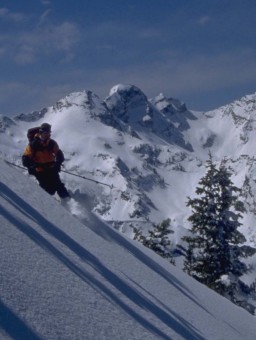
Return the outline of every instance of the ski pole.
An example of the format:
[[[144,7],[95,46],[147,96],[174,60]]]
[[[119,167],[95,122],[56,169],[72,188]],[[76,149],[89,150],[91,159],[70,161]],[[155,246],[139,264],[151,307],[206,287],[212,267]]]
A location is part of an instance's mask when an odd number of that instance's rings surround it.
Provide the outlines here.
[[[26,168],[21,166],[14,163],[10,162],[6,160],[4,160],[7,164],[12,165],[21,169],[26,170],[28,169]]]
[[[95,180],[88,178],[87,177],[76,174],[73,173],[65,170],[61,170],[62,172],[78,177],[82,178],[86,180],[94,182],[98,184],[104,185],[110,187],[111,189],[114,188],[113,184],[110,185],[110,184],[105,183]]]
[[[113,189],[114,187],[112,183],[111,185],[106,183],[105,183],[91,179],[84,176],[83,176],[76,174],[70,172],[65,170],[60,170],[63,172],[74,176],[79,177],[86,180],[94,182],[98,184],[104,185],[110,187],[108,188]],[[24,170],[27,170],[27,168],[21,166],[14,163],[10,162],[6,160],[5,161],[6,163],[14,166]]]

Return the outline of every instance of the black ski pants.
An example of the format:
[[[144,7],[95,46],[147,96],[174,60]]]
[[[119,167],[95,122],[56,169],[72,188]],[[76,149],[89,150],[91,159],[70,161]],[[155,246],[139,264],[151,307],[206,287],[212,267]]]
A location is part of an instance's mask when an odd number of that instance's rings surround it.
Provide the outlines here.
[[[70,196],[64,184],[61,182],[59,174],[54,168],[49,168],[51,169],[47,169],[42,172],[38,172],[34,175],[38,181],[40,186],[47,192],[51,195],[53,195],[57,192],[58,196],[62,198],[68,197]]]

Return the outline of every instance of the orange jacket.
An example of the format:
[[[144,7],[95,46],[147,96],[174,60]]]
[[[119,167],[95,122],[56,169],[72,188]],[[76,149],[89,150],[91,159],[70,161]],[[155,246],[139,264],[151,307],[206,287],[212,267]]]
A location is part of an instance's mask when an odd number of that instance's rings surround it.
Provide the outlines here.
[[[36,165],[36,171],[41,172],[48,168],[53,167],[55,162],[58,162],[60,165],[64,160],[64,156],[57,143],[57,142],[50,138],[45,141],[39,140],[38,137],[35,141],[27,145],[23,154],[23,165],[28,166],[30,162]]]

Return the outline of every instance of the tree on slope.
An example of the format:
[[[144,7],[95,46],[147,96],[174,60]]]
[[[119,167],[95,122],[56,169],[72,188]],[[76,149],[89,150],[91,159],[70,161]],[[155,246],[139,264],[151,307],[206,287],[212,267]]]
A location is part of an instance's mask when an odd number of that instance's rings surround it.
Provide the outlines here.
[[[145,246],[151,249],[159,255],[167,259],[174,265],[174,261],[172,251],[171,242],[168,236],[170,234],[174,232],[170,229],[170,219],[167,219],[162,221],[162,222],[158,224],[153,226],[153,230],[149,230],[148,235],[149,236],[143,236],[141,231],[137,230],[139,229],[134,228],[135,236],[134,234],[134,239],[139,241],[140,242]]]
[[[246,285],[238,279],[247,272],[247,266],[241,259],[254,254],[256,249],[244,245],[240,247],[246,240],[243,234],[237,230],[241,225],[240,220],[245,209],[243,204],[239,199],[240,188],[235,187],[231,180],[231,172],[226,168],[223,162],[218,169],[213,161],[210,153],[206,166],[207,170],[206,176],[202,177],[196,190],[197,197],[192,199],[189,197],[187,205],[192,208],[192,215],[187,219],[192,223],[191,235],[183,238],[188,244],[187,254],[184,263],[184,270],[199,281],[223,295],[238,304],[242,305],[241,296],[248,293]]]

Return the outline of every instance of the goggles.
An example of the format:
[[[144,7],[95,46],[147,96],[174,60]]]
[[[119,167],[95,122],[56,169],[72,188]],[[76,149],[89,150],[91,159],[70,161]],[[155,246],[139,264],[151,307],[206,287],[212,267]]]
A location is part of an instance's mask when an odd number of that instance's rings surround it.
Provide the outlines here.
[[[51,134],[51,131],[46,129],[40,129],[39,132],[41,134]]]

